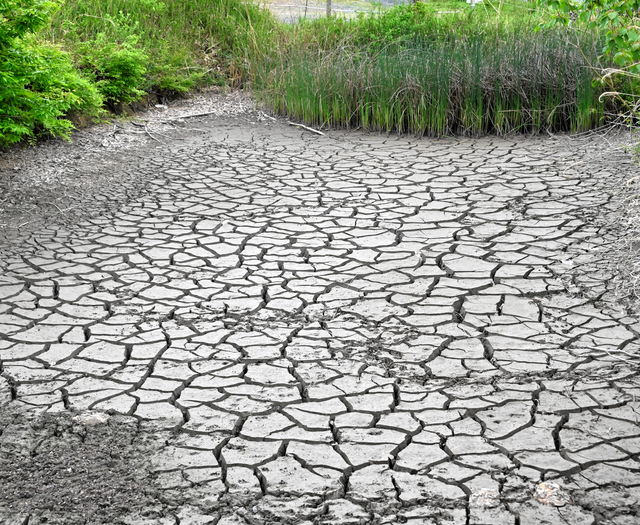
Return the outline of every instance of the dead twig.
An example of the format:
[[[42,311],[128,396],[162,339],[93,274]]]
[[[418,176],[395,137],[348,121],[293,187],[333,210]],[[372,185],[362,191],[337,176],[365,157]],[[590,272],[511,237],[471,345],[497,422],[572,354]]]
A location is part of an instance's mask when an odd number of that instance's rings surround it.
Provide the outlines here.
[[[571,168],[577,165],[584,163],[586,161],[579,161],[573,163],[566,168],[565,169],[562,174],[562,176],[565,176],[565,173]]]
[[[153,135],[149,130],[147,126],[146,124],[144,128],[146,133],[154,140],[160,143],[162,142],[162,141],[153,136]]]
[[[210,112],[205,112],[193,114],[185,115],[177,117],[172,118],[158,119],[158,122],[169,122],[192,118],[207,116],[212,115],[216,115],[220,112],[218,111],[208,111]]]
[[[324,136],[324,133],[320,131],[302,124],[290,122],[291,121],[287,121],[288,124],[292,126],[301,127],[311,132]]]
[[[59,208],[58,206],[54,204],[54,206],[58,209],[58,213],[64,213],[70,210],[77,208],[77,206],[71,206],[64,209]]]

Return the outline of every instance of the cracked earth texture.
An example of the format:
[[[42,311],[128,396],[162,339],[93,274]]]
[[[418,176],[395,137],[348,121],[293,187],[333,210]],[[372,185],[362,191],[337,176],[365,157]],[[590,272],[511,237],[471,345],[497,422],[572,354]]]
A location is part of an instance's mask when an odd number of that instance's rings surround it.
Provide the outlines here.
[[[619,208],[610,190],[622,176],[595,161],[582,162],[595,146],[573,147],[561,140],[543,138],[432,140],[338,132],[321,137],[281,124],[219,118],[205,122],[205,132],[177,143],[120,153],[124,182],[146,176],[147,186],[114,210],[67,226],[53,225],[5,240],[0,270],[0,522],[10,524],[60,523],[195,524],[427,524],[450,525],[601,524],[630,525],[640,522],[639,322],[606,295],[607,268],[577,277],[584,294],[566,287],[573,261],[601,253],[616,236],[601,221]],[[107,190],[96,202],[113,199]]]

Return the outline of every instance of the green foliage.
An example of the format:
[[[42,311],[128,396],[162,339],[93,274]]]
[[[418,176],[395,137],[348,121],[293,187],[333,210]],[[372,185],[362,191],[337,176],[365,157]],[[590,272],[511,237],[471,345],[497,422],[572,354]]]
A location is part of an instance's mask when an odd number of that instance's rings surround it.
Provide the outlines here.
[[[435,135],[554,131],[580,131],[599,125],[606,108],[597,102],[601,90],[592,86],[593,73],[586,67],[585,57],[594,57],[593,42],[587,40],[577,49],[556,32],[534,33],[527,31],[503,36],[497,41],[492,35],[467,33],[462,38],[389,45],[374,52],[362,47],[339,47],[329,50],[304,50],[290,53],[287,60],[267,64],[256,85],[263,100],[278,113],[289,115],[317,126],[325,125]]]
[[[5,143],[46,133],[66,135],[72,126],[63,117],[72,111],[96,111],[102,101],[114,109],[149,92],[163,96],[181,94],[207,83],[239,85],[250,83],[274,109],[318,125],[327,124],[434,134],[533,131],[544,129],[585,129],[600,122],[604,109],[597,101],[600,89],[591,85],[592,71],[585,65],[595,56],[589,31],[574,47],[559,43],[558,32],[532,33],[540,14],[526,2],[506,3],[501,0],[486,0],[473,9],[462,0],[436,0],[384,9],[380,7],[349,19],[332,16],[289,26],[278,23],[268,11],[244,0],[68,0],[58,10],[54,0],[0,0],[0,132]],[[636,28],[625,27],[615,33],[622,38],[634,39]],[[61,48],[40,44],[43,36]],[[39,30],[43,31],[27,43],[25,37]],[[609,19],[611,27],[623,18]],[[543,0],[558,3],[572,0]]]
[[[395,9],[379,10],[375,15],[360,13],[356,24],[358,28],[357,42],[362,43],[378,41],[388,43],[414,39],[417,35],[421,35],[438,33],[440,28],[446,24],[447,17],[439,18],[435,8],[429,4],[421,2],[413,4],[399,6]]]
[[[507,35],[517,31],[533,30],[540,21],[537,10],[531,8],[524,2],[502,6],[495,6],[488,0],[472,8],[462,0],[443,2],[418,2],[411,4],[399,5],[392,8],[380,8],[369,12],[359,12],[356,17],[349,19],[334,17],[302,21],[293,32],[292,38],[293,42],[292,47],[317,47],[328,49],[348,45],[378,49],[391,44],[395,45],[404,44],[411,46],[416,42],[454,40],[464,36],[462,32],[477,34]]]
[[[601,51],[612,58],[613,62],[632,73],[640,73],[640,0],[541,0],[541,4],[548,7],[553,15],[551,19],[540,27],[551,27],[557,24],[572,26],[578,21],[583,23],[590,30],[599,29],[603,34],[606,41]]]
[[[62,117],[72,112],[95,114],[102,103],[100,96],[92,85],[75,70],[68,55],[53,47],[32,45],[14,47],[7,53],[0,53],[0,62],[2,66],[2,77],[0,83],[0,144],[6,145],[26,139],[33,140],[37,137],[44,134],[67,137],[72,127],[71,121]]]
[[[60,42],[77,57],[78,64],[88,72],[94,67],[96,79],[104,73],[104,68],[100,69],[100,60],[92,58],[88,64],[82,56],[101,38],[117,45],[116,50],[124,51],[129,64],[140,63],[141,54],[133,55],[140,51],[147,57],[142,62],[147,72],[143,73],[145,84],[133,86],[163,96],[184,93],[198,86],[209,83],[220,83],[225,80],[233,84],[242,84],[249,79],[251,66],[265,53],[269,53],[278,40],[279,26],[271,14],[252,3],[236,0],[67,0],[55,17],[47,35],[53,41]],[[107,54],[94,49],[90,56]]]
[[[52,13],[57,9],[58,5],[57,1],[47,0],[0,0],[0,49],[10,47],[16,39],[20,39],[41,29],[46,25]]]
[[[133,36],[127,37],[125,41],[120,44],[109,42],[104,33],[99,33],[93,41],[83,43],[78,48],[81,52],[79,65],[86,77],[92,81],[105,100],[111,107],[135,101],[145,94],[144,90],[147,56],[142,49],[136,47],[137,39]]]
[[[46,23],[46,18],[56,6],[51,2],[41,2],[30,0],[4,0],[0,5],[0,145],[4,146],[23,140],[34,140],[40,135],[67,136],[72,128],[71,122],[63,117],[72,112],[96,113],[103,101],[94,87],[75,70],[69,56],[54,46],[37,43],[32,34]]]
[[[183,94],[201,85],[212,83],[241,85],[249,80],[252,68],[276,45],[280,35],[279,26],[270,13],[242,0],[69,0],[58,6],[58,0],[0,0],[0,143],[6,144],[47,134],[67,136],[72,126],[65,116],[75,111],[95,113],[104,102],[112,109],[136,100],[146,92],[162,96]],[[46,40],[58,45],[43,44]]]
[[[560,31],[533,32],[541,19],[538,11],[524,2],[510,5],[486,0],[473,9],[462,2],[451,2],[443,8],[433,2],[404,5],[359,15],[351,20],[333,18],[303,22],[292,34],[291,43],[274,58],[264,60],[262,70],[256,72],[255,85],[261,99],[278,112],[318,126],[361,127],[366,129],[434,135],[586,130],[601,123],[608,108],[597,100],[603,87],[593,85],[594,71],[589,67],[597,58],[598,43],[593,33],[586,31],[577,42],[568,42]]]

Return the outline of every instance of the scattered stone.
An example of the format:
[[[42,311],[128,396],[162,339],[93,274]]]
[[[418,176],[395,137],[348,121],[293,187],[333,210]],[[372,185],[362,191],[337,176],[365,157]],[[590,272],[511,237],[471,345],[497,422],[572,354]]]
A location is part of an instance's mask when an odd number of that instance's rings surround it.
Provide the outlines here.
[[[500,495],[497,491],[489,489],[480,489],[470,495],[469,501],[470,505],[480,507],[494,508],[500,506]]]
[[[549,482],[543,482],[536,485],[535,496],[538,501],[545,504],[561,507],[571,502],[571,498],[557,483]]]
[[[73,416],[73,420],[84,425],[89,426],[93,426],[97,425],[104,424],[108,421],[110,417],[108,414],[97,412],[90,412],[86,413],[80,414],[74,417]]]

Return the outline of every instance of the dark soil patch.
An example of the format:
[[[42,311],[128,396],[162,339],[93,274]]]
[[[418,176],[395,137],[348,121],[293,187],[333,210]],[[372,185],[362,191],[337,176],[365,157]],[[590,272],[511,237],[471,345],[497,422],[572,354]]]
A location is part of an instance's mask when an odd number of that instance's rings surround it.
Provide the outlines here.
[[[29,518],[28,523],[90,524],[120,524],[125,516],[141,515],[151,518],[162,514],[162,506],[156,499],[157,494],[145,465],[145,455],[141,451],[137,422],[131,418],[112,417],[105,423],[86,425],[78,422],[69,414],[46,415],[38,418],[31,416],[6,414],[0,418],[0,427],[3,431],[0,437],[0,522],[6,523],[2,518]]]

